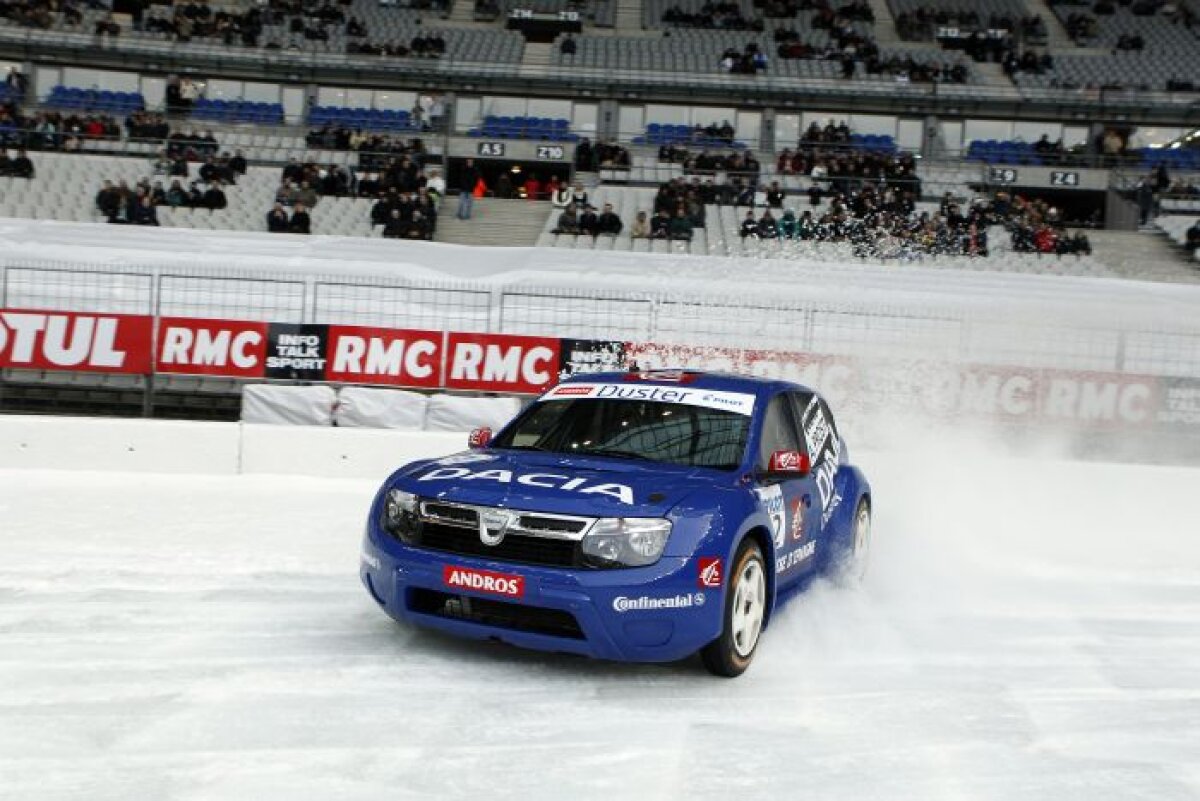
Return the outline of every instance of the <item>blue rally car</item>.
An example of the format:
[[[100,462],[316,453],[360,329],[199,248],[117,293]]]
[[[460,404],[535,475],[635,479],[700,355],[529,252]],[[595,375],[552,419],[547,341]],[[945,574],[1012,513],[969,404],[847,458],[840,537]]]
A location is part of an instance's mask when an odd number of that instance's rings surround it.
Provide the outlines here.
[[[825,400],[811,389],[787,382],[685,371],[578,375],[546,392],[493,437],[486,428],[472,432],[468,452],[411,463],[388,477],[370,509],[361,558],[361,577],[372,597],[394,618],[474,638],[499,640],[525,647],[618,660],[656,662],[677,660],[699,651],[707,668],[717,675],[738,676],[752,661],[760,635],[785,596],[822,571],[839,570],[859,577],[865,569],[870,537],[871,497],[867,478],[852,464]]]

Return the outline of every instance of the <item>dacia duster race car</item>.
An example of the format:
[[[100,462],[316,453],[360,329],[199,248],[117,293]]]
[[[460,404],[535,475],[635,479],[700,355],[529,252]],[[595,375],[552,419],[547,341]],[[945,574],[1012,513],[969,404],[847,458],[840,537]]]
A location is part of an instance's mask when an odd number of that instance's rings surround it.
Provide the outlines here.
[[[471,432],[468,452],[409,464],[388,477],[371,506],[361,554],[361,578],[373,598],[394,618],[472,638],[498,640],[524,647],[626,661],[674,661],[699,651],[706,667],[716,675],[737,676],[750,665],[761,633],[784,598],[819,573],[836,569],[859,577],[865,569],[871,530],[871,492],[864,474],[852,464],[825,399],[809,388],[781,381],[685,371],[578,375],[556,386],[528,406],[493,438],[486,428]]]

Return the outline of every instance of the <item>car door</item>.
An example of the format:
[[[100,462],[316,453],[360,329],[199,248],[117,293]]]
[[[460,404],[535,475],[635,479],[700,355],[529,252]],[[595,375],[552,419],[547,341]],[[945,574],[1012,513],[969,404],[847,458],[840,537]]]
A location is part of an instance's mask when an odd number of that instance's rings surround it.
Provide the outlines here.
[[[760,435],[756,466],[760,477],[755,491],[770,517],[774,544],[777,580],[781,587],[810,571],[816,564],[816,528],[820,517],[816,497],[816,484],[812,472],[789,474],[768,474],[772,452],[783,450],[807,453],[794,409],[796,405],[789,393],[781,393],[770,400],[764,415]]]

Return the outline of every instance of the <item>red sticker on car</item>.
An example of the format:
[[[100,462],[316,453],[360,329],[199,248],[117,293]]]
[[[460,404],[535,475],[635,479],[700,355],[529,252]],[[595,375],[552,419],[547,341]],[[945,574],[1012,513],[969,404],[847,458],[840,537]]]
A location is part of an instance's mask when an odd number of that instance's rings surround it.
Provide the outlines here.
[[[443,583],[448,587],[515,598],[521,598],[524,594],[524,576],[507,574],[446,565],[443,569]]]
[[[701,557],[698,561],[698,586],[705,588],[719,588],[722,584],[723,579],[722,570],[722,559],[715,557]]]

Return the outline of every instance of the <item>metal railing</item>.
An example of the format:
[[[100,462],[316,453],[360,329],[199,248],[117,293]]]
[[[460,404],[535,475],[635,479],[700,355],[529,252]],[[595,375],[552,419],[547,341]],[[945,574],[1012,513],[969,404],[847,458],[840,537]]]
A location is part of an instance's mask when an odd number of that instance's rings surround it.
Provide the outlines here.
[[[1187,314],[1164,315],[1132,294],[1124,308],[1114,308],[1111,297],[1080,284],[1057,301],[1040,293],[1018,303],[980,304],[967,299],[920,297],[908,292],[903,300],[857,300],[854,293],[821,294],[805,300],[750,282],[741,296],[716,296],[699,290],[615,291],[575,290],[564,287],[497,286],[460,281],[424,282],[375,275],[261,274],[246,270],[172,267],[115,269],[101,264],[0,262],[0,308],[131,314],[290,323],[314,323],[660,343],[698,347],[794,352],[879,359],[909,359],[1192,378],[1200,378],[1200,321]]]

